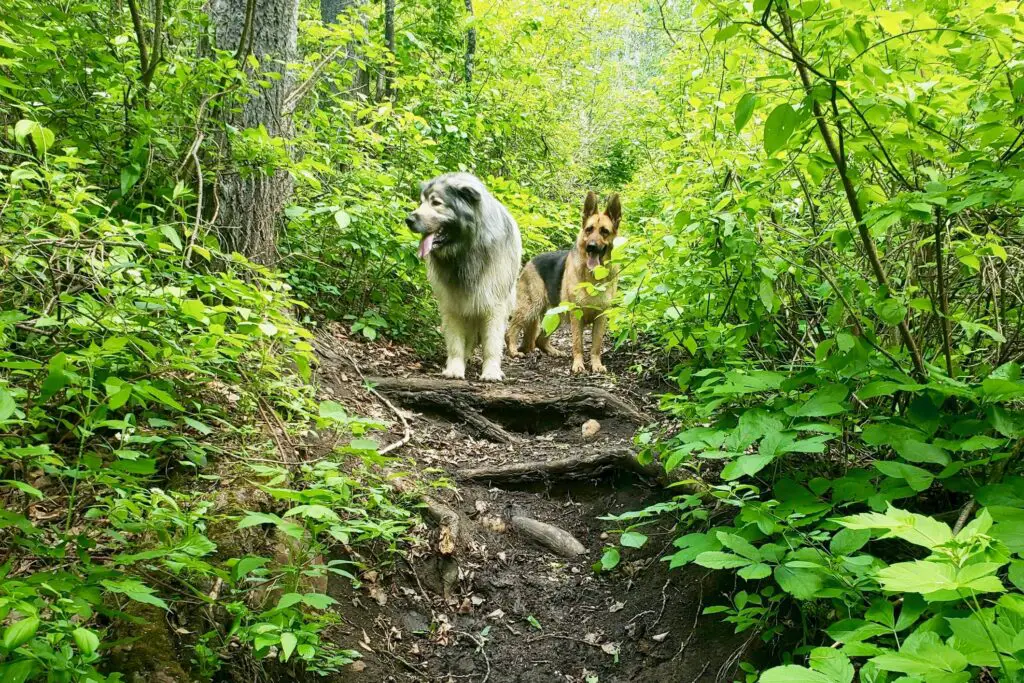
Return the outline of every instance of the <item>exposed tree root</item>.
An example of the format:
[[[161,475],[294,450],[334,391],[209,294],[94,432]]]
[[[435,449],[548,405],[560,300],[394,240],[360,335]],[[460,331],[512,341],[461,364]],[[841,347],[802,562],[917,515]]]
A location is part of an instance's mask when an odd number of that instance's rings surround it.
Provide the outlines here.
[[[455,478],[464,481],[482,481],[494,483],[524,483],[541,481],[587,479],[617,470],[629,471],[657,481],[665,485],[671,484],[688,491],[696,492],[699,487],[668,474],[657,464],[641,464],[632,452],[626,449],[616,449],[598,453],[582,454],[554,460],[519,462],[501,466],[464,469],[455,473]]]
[[[528,432],[537,432],[567,424],[581,424],[590,418],[603,417],[623,419],[635,424],[646,422],[645,416],[629,404],[604,390],[592,387],[573,388],[557,394],[503,386],[482,386],[466,382],[426,378],[370,378],[377,391],[394,398],[403,404],[464,421],[477,436],[501,443],[510,443],[514,438],[505,428]]]
[[[530,518],[522,516],[512,516],[511,521],[511,526],[524,535],[560,556],[572,559],[587,552],[586,548],[569,532],[549,524]]]

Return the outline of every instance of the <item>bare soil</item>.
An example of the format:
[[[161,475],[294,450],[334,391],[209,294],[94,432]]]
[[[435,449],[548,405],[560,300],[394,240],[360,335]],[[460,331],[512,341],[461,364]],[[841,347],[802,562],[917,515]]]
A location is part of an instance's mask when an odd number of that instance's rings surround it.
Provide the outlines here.
[[[347,581],[332,581],[327,590],[339,601],[343,623],[333,634],[340,645],[360,651],[364,657],[338,680],[348,681],[599,682],[704,682],[733,680],[736,663],[749,653],[748,634],[737,634],[717,617],[699,615],[705,606],[720,603],[725,590],[707,570],[671,571],[660,559],[678,534],[669,525],[644,528],[650,539],[642,550],[622,549],[622,563],[610,573],[593,570],[605,547],[616,542],[618,524],[599,518],[663,501],[669,494],[661,485],[620,468],[573,480],[558,478],[520,484],[460,480],[459,473],[473,468],[592,455],[615,449],[631,449],[635,430],[657,418],[657,396],[670,388],[643,378],[644,358],[610,351],[604,358],[610,374],[569,376],[569,360],[537,355],[505,362],[506,382],[496,386],[473,382],[449,382],[454,404],[390,388],[381,392],[408,419],[412,438],[391,455],[412,459],[421,471],[433,468],[458,485],[431,493],[470,522],[468,538],[451,557],[441,557],[432,546],[417,548],[391,572],[354,590]],[[336,332],[320,342],[326,347],[321,371],[325,392],[359,412],[396,423],[384,441],[401,439],[404,431],[392,408],[364,390],[360,377],[403,377],[434,388],[441,358],[419,359],[407,349],[391,344],[362,344]],[[569,531],[586,549],[586,554],[566,559],[512,530],[508,520],[519,514]],[[602,401],[562,406],[559,398],[591,393],[594,389],[609,392],[633,412],[610,409]],[[602,427],[595,437],[584,438],[582,424],[596,418]],[[491,431],[477,416],[499,429]]]

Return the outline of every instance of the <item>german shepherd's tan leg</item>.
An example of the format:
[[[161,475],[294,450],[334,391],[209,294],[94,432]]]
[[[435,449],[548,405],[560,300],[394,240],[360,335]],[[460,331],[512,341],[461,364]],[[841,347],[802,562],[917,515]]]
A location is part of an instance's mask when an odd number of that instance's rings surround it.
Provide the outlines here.
[[[518,349],[521,354],[528,354],[533,352],[536,348],[536,343],[539,330],[539,322],[534,318],[532,318],[525,323],[522,342]]]
[[[513,358],[522,356],[522,349],[518,348],[516,342],[521,330],[516,314],[513,314],[508,326],[505,337],[505,347],[509,356]]]
[[[603,339],[607,325],[606,315],[602,312],[594,320],[592,332],[591,359],[591,367],[594,373],[606,373],[606,369],[601,359]]]
[[[585,372],[584,355],[584,341],[583,337],[584,331],[584,326],[582,320],[573,315],[571,320],[573,347],[573,361],[571,370],[573,374],[577,374]]]
[[[542,330],[540,330],[536,343],[538,348],[547,355],[553,357],[563,357],[565,354],[561,351],[553,346],[547,333]]]

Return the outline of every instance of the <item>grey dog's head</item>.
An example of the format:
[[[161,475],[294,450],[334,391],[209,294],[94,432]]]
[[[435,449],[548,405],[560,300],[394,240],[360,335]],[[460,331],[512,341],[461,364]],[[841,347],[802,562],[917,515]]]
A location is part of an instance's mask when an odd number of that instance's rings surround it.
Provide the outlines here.
[[[418,255],[424,259],[431,253],[436,258],[449,258],[457,253],[460,247],[469,244],[476,225],[477,210],[486,192],[482,183],[474,176],[463,173],[452,173],[439,176],[422,184],[419,207],[407,216],[406,223],[413,232],[422,235]]]

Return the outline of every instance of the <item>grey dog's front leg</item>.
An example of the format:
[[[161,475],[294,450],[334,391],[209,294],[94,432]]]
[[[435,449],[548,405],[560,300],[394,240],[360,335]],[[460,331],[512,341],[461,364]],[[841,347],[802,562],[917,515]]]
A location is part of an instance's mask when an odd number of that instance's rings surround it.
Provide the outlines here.
[[[480,379],[484,381],[502,381],[504,377],[501,366],[506,323],[505,316],[501,315],[496,315],[484,321],[481,333],[483,364]]]
[[[454,379],[465,379],[465,360],[467,352],[466,343],[466,330],[462,320],[455,316],[448,315],[443,317],[442,326],[442,331],[445,338],[447,349],[447,362],[446,367],[442,372],[443,377]]]

